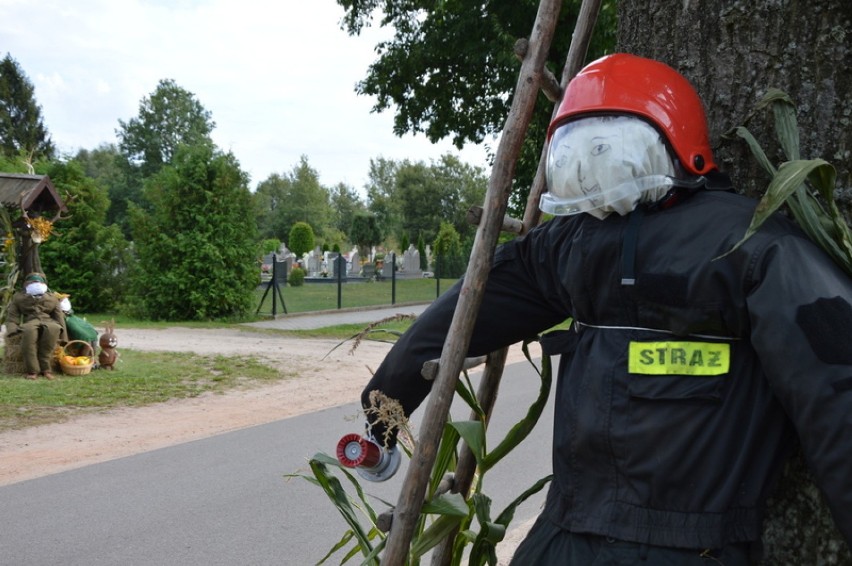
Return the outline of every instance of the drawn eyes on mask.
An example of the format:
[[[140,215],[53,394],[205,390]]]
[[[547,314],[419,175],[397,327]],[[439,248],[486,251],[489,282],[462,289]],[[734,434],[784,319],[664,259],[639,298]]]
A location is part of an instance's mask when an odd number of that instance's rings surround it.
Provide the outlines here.
[[[591,156],[598,156],[609,151],[612,147],[608,144],[602,143],[594,146],[591,151]]]
[[[565,166],[573,155],[571,151],[571,146],[566,144],[559,147],[561,155],[557,160],[555,164],[558,169]],[[589,152],[591,156],[595,157],[603,155],[611,150],[611,145],[607,143],[599,143],[594,145],[593,145]]]

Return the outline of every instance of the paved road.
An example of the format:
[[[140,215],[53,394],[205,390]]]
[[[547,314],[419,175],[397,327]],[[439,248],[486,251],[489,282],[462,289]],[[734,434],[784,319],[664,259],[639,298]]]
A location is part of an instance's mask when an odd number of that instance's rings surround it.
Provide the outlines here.
[[[311,329],[341,324],[367,324],[399,314],[412,314],[419,315],[428,307],[428,303],[404,305],[365,309],[345,309],[317,312],[280,315],[275,319],[245,324],[248,326],[288,330]]]
[[[306,460],[318,451],[333,453],[337,440],[344,434],[360,430],[355,403],[90,466],[0,488],[0,563],[4,566],[170,566],[267,565],[300,566],[317,563],[346,530],[345,524],[319,489],[301,478],[286,481],[283,476],[305,468]],[[495,499],[492,509],[495,516],[509,500],[550,471],[549,443],[552,418],[552,402],[531,438],[485,477],[484,492]],[[489,446],[522,416],[534,396],[538,382],[526,362],[507,366],[489,433]],[[390,482],[365,485],[367,492],[395,503],[404,474],[404,467]],[[517,511],[516,525],[537,514],[544,495],[540,493]],[[455,407],[454,419],[467,419],[468,409]],[[330,563],[340,563],[340,553]]]

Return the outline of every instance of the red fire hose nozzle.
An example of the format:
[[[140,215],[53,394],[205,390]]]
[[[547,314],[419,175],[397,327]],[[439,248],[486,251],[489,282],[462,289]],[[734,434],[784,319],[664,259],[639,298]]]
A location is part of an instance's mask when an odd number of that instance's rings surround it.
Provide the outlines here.
[[[339,462],[345,467],[354,468],[359,475],[370,481],[385,481],[394,475],[399,466],[401,458],[399,452],[396,448],[384,448],[370,438],[366,438],[356,433],[343,436],[338,443],[336,453]]]

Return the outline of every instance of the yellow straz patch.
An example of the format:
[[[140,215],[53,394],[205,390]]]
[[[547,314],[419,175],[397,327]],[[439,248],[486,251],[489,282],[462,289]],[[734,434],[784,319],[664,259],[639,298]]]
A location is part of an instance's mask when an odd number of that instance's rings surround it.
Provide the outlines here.
[[[629,352],[628,371],[632,374],[655,375],[698,375],[703,376],[720,375],[728,373],[730,368],[730,345],[726,343],[716,343],[668,341],[664,342],[629,342]]]

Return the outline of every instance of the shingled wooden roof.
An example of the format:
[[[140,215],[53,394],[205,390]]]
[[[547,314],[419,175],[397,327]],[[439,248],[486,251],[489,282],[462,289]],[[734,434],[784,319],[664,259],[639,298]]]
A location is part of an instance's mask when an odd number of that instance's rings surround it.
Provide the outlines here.
[[[0,205],[10,208],[41,212],[54,210],[67,211],[65,204],[59,196],[49,177],[45,175],[36,175],[0,173]]]

